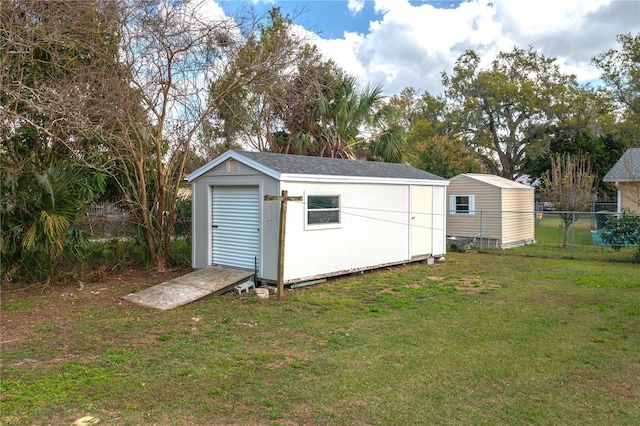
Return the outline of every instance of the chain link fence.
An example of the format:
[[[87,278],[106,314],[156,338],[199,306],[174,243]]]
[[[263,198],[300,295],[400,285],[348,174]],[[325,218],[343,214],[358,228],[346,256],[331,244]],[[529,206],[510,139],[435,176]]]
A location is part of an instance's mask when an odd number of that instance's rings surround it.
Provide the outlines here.
[[[83,217],[76,223],[76,227],[86,233],[92,238],[109,238],[128,237],[134,235],[136,229],[136,225],[132,214],[122,207],[120,203],[108,203],[110,204],[92,205]]]
[[[526,245],[536,246],[537,253],[548,251],[549,256],[553,256],[556,248],[567,248],[572,258],[578,252],[599,250],[602,254],[606,248],[620,250],[620,246],[613,247],[602,240],[602,229],[610,219],[618,217],[615,203],[593,203],[589,212],[567,212],[553,211],[542,203],[538,203],[536,211],[476,211],[471,215],[447,215],[447,236],[451,248],[466,249],[472,248],[481,249],[509,248]],[[94,205],[75,226],[88,234],[91,239],[114,238],[134,238],[138,231],[135,215],[128,211],[119,203],[107,203],[100,205]],[[191,238],[191,213],[185,211],[179,213],[172,233],[177,239]],[[635,224],[640,234],[640,223]]]
[[[474,249],[484,250],[497,248],[528,247],[515,252],[529,255],[544,256],[595,257],[622,251],[621,259],[638,249],[637,238],[633,238],[633,243],[612,244],[607,242],[606,236],[616,224],[621,215],[615,212],[615,204],[599,203],[592,206],[592,211],[579,212],[557,211],[541,208],[535,211],[476,211],[471,214],[448,214],[447,219],[447,236],[451,248]],[[627,222],[623,225],[629,228],[640,238],[640,222]]]
[[[123,207],[121,203],[107,203],[98,205],[92,205],[83,218],[76,222],[76,228],[86,233],[92,238],[96,239],[107,238],[131,238],[135,236],[138,231],[138,226],[135,215]],[[190,214],[179,214],[176,220],[173,232],[176,237],[191,238],[191,218]]]

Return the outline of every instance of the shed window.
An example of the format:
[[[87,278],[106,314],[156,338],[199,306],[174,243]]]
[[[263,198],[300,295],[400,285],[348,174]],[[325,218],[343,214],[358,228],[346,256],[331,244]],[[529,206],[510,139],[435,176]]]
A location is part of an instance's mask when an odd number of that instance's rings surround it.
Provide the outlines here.
[[[307,225],[340,224],[340,197],[336,195],[327,196],[327,195],[321,196],[307,196]]]
[[[475,212],[475,199],[474,195],[454,196],[456,195],[450,197],[450,214],[462,214],[473,215]]]

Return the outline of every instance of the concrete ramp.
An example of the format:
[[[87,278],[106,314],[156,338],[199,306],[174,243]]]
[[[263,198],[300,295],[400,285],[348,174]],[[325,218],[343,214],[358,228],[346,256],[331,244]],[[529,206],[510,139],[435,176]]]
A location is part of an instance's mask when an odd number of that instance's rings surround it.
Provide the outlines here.
[[[254,272],[222,266],[213,266],[195,271],[143,290],[123,296],[122,299],[141,305],[162,310],[166,310],[187,304],[210,294],[222,294],[238,283],[243,282],[252,276]]]

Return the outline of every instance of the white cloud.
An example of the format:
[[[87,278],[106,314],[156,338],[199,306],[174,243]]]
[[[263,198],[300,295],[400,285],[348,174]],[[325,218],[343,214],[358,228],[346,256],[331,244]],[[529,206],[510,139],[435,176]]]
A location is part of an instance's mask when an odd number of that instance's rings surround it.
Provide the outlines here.
[[[640,30],[640,3],[634,1],[612,0],[539,0],[535,2],[523,2],[521,7],[515,7],[513,2],[498,0],[496,18],[505,23],[504,33],[521,47],[532,46],[548,56],[557,58],[564,71],[575,74],[579,80],[586,81],[597,79],[600,72],[590,63],[594,56],[613,47],[616,42],[616,35],[623,32],[636,32]]]
[[[176,8],[175,6],[171,6],[167,3],[163,4],[164,7],[171,7],[181,11],[184,15],[184,19],[188,21],[193,21],[197,20],[203,22],[207,22],[214,25],[221,20],[227,19],[227,16],[222,8],[219,4],[213,1],[203,1],[205,2],[187,3]]]
[[[348,8],[351,13],[355,15],[362,11],[362,8],[363,10],[365,4],[365,0],[348,0]]]
[[[359,77],[367,74],[367,70],[361,61],[357,54],[364,41],[364,36],[354,33],[346,32],[343,39],[338,39],[326,40],[316,36],[315,34],[310,34],[310,41],[315,42],[318,47],[326,56],[331,58],[343,68],[348,73]]]
[[[457,58],[467,49],[473,49],[481,56],[484,65],[490,63],[498,52],[512,50],[514,46],[525,48],[530,45],[547,56],[557,57],[564,70],[575,74],[582,80],[590,80],[598,77],[599,73],[591,64],[592,57],[616,45],[615,36],[621,32],[640,32],[640,2],[617,0],[497,0],[490,3],[485,0],[473,0],[461,3],[455,9],[438,9],[426,3],[418,6],[411,5],[407,0],[375,0],[374,8],[379,19],[370,21],[368,34],[345,33],[343,38],[326,40],[316,37],[319,49],[364,82],[383,83],[388,94],[394,94],[409,86],[436,94],[442,92],[441,71],[450,72]]]
[[[505,28],[524,37],[534,37],[555,32],[562,28],[578,26],[583,19],[584,15],[595,11],[604,4],[609,3],[609,0],[543,0],[514,2],[514,1],[499,0],[493,3],[496,7],[498,19],[508,24]]]
[[[597,80],[599,73],[590,60],[598,54],[616,46],[616,34],[629,32],[634,33],[640,32],[640,0],[469,0],[465,1],[451,0],[453,9],[439,9],[428,3],[415,5],[406,0],[346,0],[349,13],[356,17],[371,16],[367,31],[345,32],[341,37],[328,39],[299,27],[300,32],[306,32],[326,56],[333,59],[349,73],[357,77],[363,83],[383,83],[387,94],[394,94],[409,86],[435,94],[442,93],[441,72],[451,72],[457,58],[468,49],[472,49],[482,57],[482,66],[488,65],[499,51],[510,51],[516,46],[522,48],[532,46],[548,57],[556,57],[563,70],[577,75],[579,81]],[[218,17],[223,13],[216,0],[209,0],[205,3],[208,16]],[[323,19],[334,19],[334,16],[315,15],[314,27],[322,27]],[[250,0],[255,4],[279,5],[276,0]],[[374,14],[370,14],[368,2],[373,2]]]

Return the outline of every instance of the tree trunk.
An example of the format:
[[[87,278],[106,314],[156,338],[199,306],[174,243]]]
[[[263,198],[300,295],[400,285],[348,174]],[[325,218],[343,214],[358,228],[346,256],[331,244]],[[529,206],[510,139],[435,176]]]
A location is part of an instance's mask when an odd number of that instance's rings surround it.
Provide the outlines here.
[[[573,220],[572,215],[566,214],[561,214],[561,215],[563,222],[564,234],[562,247],[564,248],[568,247],[567,243],[569,230],[573,224]]]
[[[154,259],[152,264],[154,268],[157,272],[162,273],[166,272],[167,254],[166,250],[163,249],[165,248],[160,248],[160,249],[155,252],[157,253],[154,253]]]

